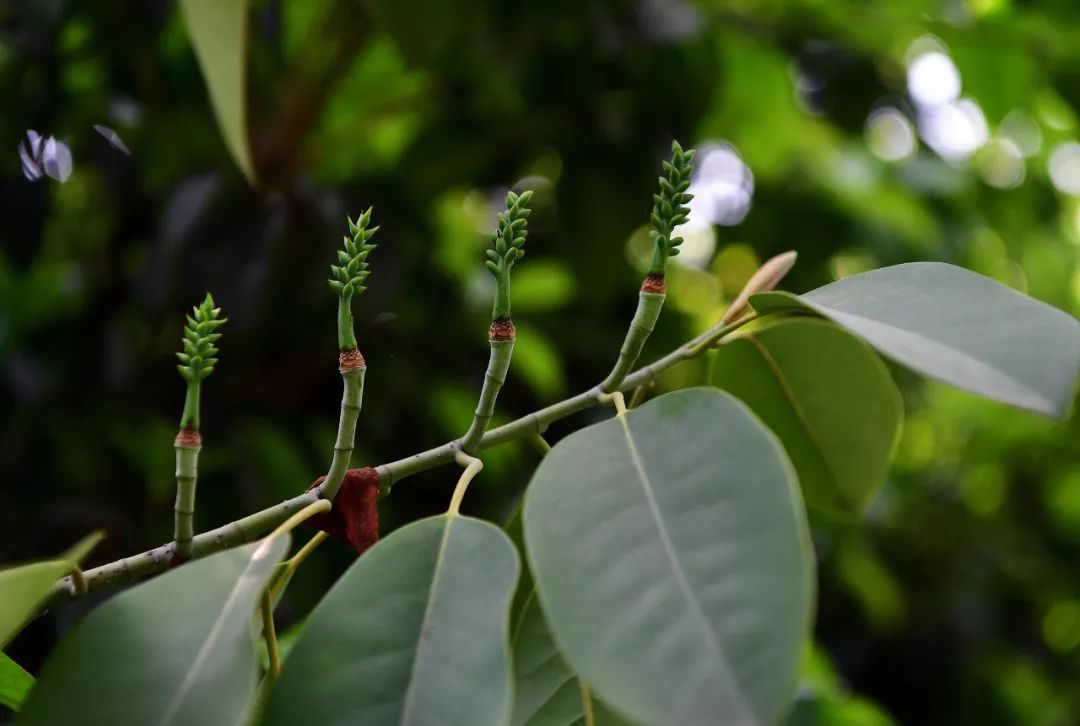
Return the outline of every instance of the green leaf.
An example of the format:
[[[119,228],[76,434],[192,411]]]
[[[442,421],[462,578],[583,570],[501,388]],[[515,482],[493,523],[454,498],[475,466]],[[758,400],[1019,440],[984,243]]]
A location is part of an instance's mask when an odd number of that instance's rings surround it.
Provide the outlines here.
[[[857,334],[885,355],[914,370],[973,393],[1017,407],[1060,418],[1067,417],[1072,402],[1080,357],[1080,325],[1074,317],[970,271],[940,263],[908,263],[852,276],[800,296],[779,292],[754,295],[750,302],[759,312],[812,310]]]
[[[716,352],[710,382],[742,399],[780,439],[795,467],[806,500],[825,507],[859,511],[883,479],[899,433],[903,415],[901,398],[883,362],[862,341],[821,320],[791,320],[732,340]]]
[[[312,612],[271,693],[266,708],[265,724],[333,723],[487,726],[505,724],[511,709],[511,689],[508,614],[520,567],[514,546],[500,529],[480,520],[454,515],[443,515],[414,522],[394,532],[357,560]]]
[[[541,610],[534,588],[530,586],[529,594],[514,630],[513,641],[515,681],[515,700],[511,726],[620,726],[629,722],[611,712],[593,696],[590,689],[572,671],[560,653]],[[593,718],[591,723],[586,720],[585,712],[586,706],[591,710]]]
[[[585,705],[588,700],[593,716],[592,726],[625,726],[626,722],[601,703],[570,669],[559,652],[540,608],[532,575],[527,567],[522,570],[511,613],[515,684],[515,701],[511,725],[518,726],[586,726]],[[525,551],[524,534],[522,530],[522,505],[515,508],[504,529],[521,554]]]
[[[99,723],[106,724],[202,724],[241,723],[248,713],[256,691],[257,651],[251,635],[254,610],[273,569],[288,549],[289,536],[279,536],[194,561],[112,598],[88,616],[60,645],[46,664],[23,712],[23,724]]]
[[[102,532],[94,532],[81,540],[59,559],[28,564],[0,570],[0,648],[5,647],[45,602],[55,582],[67,574],[88,555],[104,536]]]
[[[810,626],[813,566],[805,516],[792,467],[775,437],[737,399],[713,389],[689,389],[664,395],[622,416],[570,434],[545,457],[526,493],[523,528],[540,601],[561,652],[603,701],[644,726],[774,722],[791,701],[802,648]]]
[[[255,184],[255,174],[247,138],[246,113],[246,55],[248,31],[248,0],[180,0],[181,9],[199,65],[206,83],[216,118],[229,152],[249,183]]]
[[[0,651],[0,704],[14,711],[19,711],[27,695],[34,684],[34,678],[8,656]]]

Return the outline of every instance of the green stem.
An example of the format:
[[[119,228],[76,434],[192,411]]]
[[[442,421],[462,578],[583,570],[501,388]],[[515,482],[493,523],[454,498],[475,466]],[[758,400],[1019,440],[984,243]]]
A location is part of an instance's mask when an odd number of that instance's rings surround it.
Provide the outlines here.
[[[497,397],[505,382],[511,359],[515,340],[509,340],[489,340],[490,346],[489,362],[481,392],[471,425],[461,441],[460,449],[467,454],[474,453],[485,433],[493,415]]]
[[[200,404],[201,380],[188,380],[186,390],[185,401],[180,423],[180,429],[200,430]]]
[[[499,271],[496,276],[496,290],[493,305],[492,320],[505,320],[511,318],[510,281],[510,269],[511,265],[504,260],[500,265]]]
[[[199,453],[201,449],[201,444],[196,443],[198,434],[192,435],[182,431],[175,444],[177,493],[174,508],[174,539],[175,547],[173,556],[181,560],[191,559],[194,533],[194,517]]]
[[[338,302],[337,321],[339,349],[343,351],[352,350],[356,349],[358,344],[355,335],[353,324],[353,317],[351,307],[352,296],[346,295],[341,295]]]
[[[361,409],[366,366],[341,370],[343,382],[343,396],[336,441],[331,466],[324,481],[319,488],[322,497],[331,500],[335,497],[342,483],[354,449],[356,422]]]
[[[261,610],[263,626],[263,633],[267,648],[269,665],[268,674],[274,680],[280,675],[281,665],[273,614],[273,606],[270,591],[265,590],[261,599]]]
[[[320,499],[320,492],[314,488],[278,504],[194,537],[191,559],[197,559],[256,539],[288,519],[294,514]],[[570,398],[534,412],[484,433],[479,446],[480,450],[543,433],[552,422],[610,400],[610,395],[596,386]],[[83,572],[89,592],[106,586],[128,583],[167,569],[175,544],[171,542],[154,549]],[[757,318],[758,314],[751,314],[725,325],[717,325],[653,363],[640,369],[626,378],[619,387],[619,391],[628,391],[652,381],[663,371],[700,354],[714,343]],[[454,461],[460,449],[460,439],[377,467],[381,490],[388,490],[391,485],[413,474]],[[44,607],[74,599],[71,577],[57,580]]]
[[[639,292],[639,302],[616,363],[608,377],[599,386],[605,393],[617,390],[636,362],[649,336],[654,328],[663,306],[666,295],[658,293]]]
[[[668,253],[665,244],[657,240],[654,244],[653,254],[646,274],[661,276],[665,275],[666,269],[666,264],[668,257]],[[661,239],[667,240],[666,236]]]

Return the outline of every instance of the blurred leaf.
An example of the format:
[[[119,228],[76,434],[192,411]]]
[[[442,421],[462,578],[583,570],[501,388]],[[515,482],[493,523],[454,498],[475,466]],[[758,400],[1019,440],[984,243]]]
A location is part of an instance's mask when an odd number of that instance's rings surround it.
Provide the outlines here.
[[[544,260],[528,259],[526,264],[520,265],[515,269],[512,286],[512,304],[515,312],[529,312],[551,310],[564,306],[575,297],[577,290],[576,281],[566,263],[556,260]]]
[[[774,436],[737,400],[713,389],[690,389],[663,395],[624,415],[589,427],[564,438],[542,461],[525,495],[524,534],[541,604],[561,652],[601,699],[636,721],[647,725],[773,722],[790,704],[803,645],[809,630],[814,568],[804,514],[792,468]]]
[[[0,651],[0,704],[18,712],[34,683],[34,678],[8,656]]]
[[[242,723],[250,709],[256,688],[257,654],[251,631],[255,606],[275,565],[288,550],[290,537],[282,535],[191,562],[112,598],[89,615],[60,644],[43,669],[23,713],[23,724],[95,723],[108,724],[184,723],[189,724]]]
[[[541,401],[554,400],[566,392],[567,385],[563,363],[557,344],[543,332],[533,326],[518,323],[516,327],[517,333],[511,367],[511,371],[525,381]]]
[[[825,316],[861,337],[885,355],[921,373],[991,399],[1059,418],[1066,417],[1071,406],[1080,358],[1080,324],[1072,316],[962,268],[938,263],[911,263],[881,269],[847,278],[800,296],[779,292],[754,295],[750,302],[760,312],[809,310]]]
[[[877,629],[888,631],[901,625],[907,614],[907,604],[904,590],[887,566],[876,553],[864,544],[853,540],[842,544],[835,563],[836,576],[844,587],[860,604],[868,621]]]
[[[812,320],[795,320],[741,336],[718,348],[709,381],[744,401],[781,440],[796,469],[806,500],[820,505],[859,511],[883,480],[900,431],[903,410],[900,396],[882,361],[863,342],[826,322]]]
[[[5,647],[44,603],[56,581],[70,572],[74,566],[81,562],[104,537],[103,532],[94,532],[81,540],[57,560],[44,561],[0,570],[0,639],[0,648]]]
[[[180,0],[180,5],[193,48],[207,86],[217,121],[230,153],[249,183],[254,184],[256,180],[247,137],[246,104],[246,64],[249,0]]]
[[[376,725],[406,723],[471,726],[506,723],[512,701],[508,623],[509,607],[520,569],[514,546],[502,531],[483,521],[457,515],[445,515],[417,521],[396,531],[358,559],[312,612],[267,702],[265,724],[328,723],[342,720]]]
[[[706,138],[730,138],[757,176],[775,177],[792,161],[794,148],[800,143],[801,112],[796,104],[794,88],[788,70],[789,61],[782,53],[759,38],[731,31],[722,31],[722,42],[715,44],[721,53],[720,64],[723,71],[723,80],[707,121],[697,133]]]
[[[313,468],[306,460],[302,452],[288,432],[268,422],[258,422],[252,424],[244,430],[243,439],[250,452],[249,460],[264,484],[263,490],[266,496],[288,497],[292,495],[299,486],[314,479]]]

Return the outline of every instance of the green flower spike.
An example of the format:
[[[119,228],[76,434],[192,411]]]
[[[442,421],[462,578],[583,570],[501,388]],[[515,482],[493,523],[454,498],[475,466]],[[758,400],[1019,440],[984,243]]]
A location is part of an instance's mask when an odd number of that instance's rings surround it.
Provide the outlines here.
[[[684,152],[678,141],[672,141],[672,161],[663,161],[664,176],[659,177],[660,192],[653,195],[654,205],[650,218],[652,229],[650,233],[655,245],[651,263],[647,275],[662,277],[665,273],[667,259],[678,254],[682,238],[672,238],[673,229],[688,219],[689,209],[686,204],[694,197],[686,192],[690,185],[690,177],[693,169],[692,160],[696,151],[692,149]]]
[[[215,344],[221,336],[216,330],[228,320],[220,317],[221,309],[215,306],[212,296],[208,293],[201,304],[193,309],[193,316],[187,316],[187,322],[182,339],[183,351],[176,354],[180,362],[177,368],[181,376],[187,383],[187,393],[180,425],[181,429],[197,431],[199,427],[199,394],[201,381],[212,373],[218,361],[216,357],[219,351]]]
[[[493,321],[509,320],[511,315],[510,294],[510,270],[516,261],[524,256],[524,245],[527,233],[527,218],[531,212],[527,205],[534,193],[530,190],[518,195],[511,191],[506,194],[506,210],[498,215],[498,227],[493,237],[493,248],[486,251],[487,260],[485,264],[495,277],[497,284],[492,316]]]
[[[353,325],[351,306],[351,298],[367,289],[363,284],[369,274],[367,257],[376,246],[368,242],[380,227],[369,227],[372,211],[370,207],[355,221],[348,219],[349,228],[353,238],[344,237],[344,249],[337,252],[340,265],[331,265],[332,276],[329,280],[330,288],[339,296],[338,321],[338,339],[340,351],[356,350],[357,346]]]

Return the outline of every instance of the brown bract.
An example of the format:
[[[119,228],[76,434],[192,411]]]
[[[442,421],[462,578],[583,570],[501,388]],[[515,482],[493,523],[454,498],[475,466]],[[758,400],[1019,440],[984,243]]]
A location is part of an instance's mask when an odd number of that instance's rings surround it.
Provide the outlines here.
[[[197,448],[201,446],[201,435],[198,431],[190,429],[182,429],[178,432],[174,442],[175,445],[187,448]]]
[[[342,350],[339,354],[339,370],[342,371],[352,370],[365,367],[366,363],[362,354],[355,348],[350,350]]]
[[[642,292],[660,294],[666,294],[666,285],[664,275],[649,274],[644,279],[640,289]]]
[[[349,544],[361,555],[378,541],[378,523],[377,502],[379,491],[377,471],[372,467],[347,469],[340,488],[333,502],[333,507],[330,511],[314,515],[308,519],[307,523]],[[322,475],[308,489],[318,487],[326,477]]]
[[[500,319],[492,322],[489,328],[489,341],[505,341],[514,340],[516,333],[514,325],[510,319]]]

